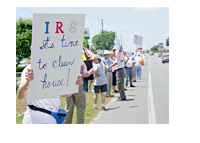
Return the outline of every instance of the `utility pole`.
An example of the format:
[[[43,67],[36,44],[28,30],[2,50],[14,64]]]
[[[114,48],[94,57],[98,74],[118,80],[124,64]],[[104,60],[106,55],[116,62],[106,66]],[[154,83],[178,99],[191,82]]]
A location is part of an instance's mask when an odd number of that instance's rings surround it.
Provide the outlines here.
[[[121,39],[121,47],[122,45],[122,34],[120,35]],[[121,31],[121,33],[123,32],[125,31]]]
[[[104,38],[103,25],[103,18],[102,20],[102,40],[103,44],[102,42],[103,48],[103,57],[104,55]]]
[[[119,46],[117,35],[116,33],[115,35],[116,45]]]

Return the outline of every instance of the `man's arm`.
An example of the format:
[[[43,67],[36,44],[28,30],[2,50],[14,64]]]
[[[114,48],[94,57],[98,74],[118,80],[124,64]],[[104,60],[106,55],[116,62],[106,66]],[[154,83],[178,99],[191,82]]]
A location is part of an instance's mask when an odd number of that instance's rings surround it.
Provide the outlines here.
[[[30,81],[31,80],[33,80],[34,79],[33,74],[34,76],[33,71],[33,70],[29,68],[28,68],[26,73],[25,71],[25,77],[26,81],[21,84],[23,85],[20,85],[19,89],[18,87],[18,92],[17,92],[19,100],[20,99],[24,99],[27,95],[28,97],[28,89]]]
[[[93,68],[90,69],[90,71],[87,71],[87,69],[86,65],[82,60],[81,68],[81,72],[83,79],[85,77],[89,77],[92,73],[93,72]]]
[[[113,67],[117,65],[117,62],[114,63],[107,67],[110,67],[108,68]]]
[[[106,62],[106,71],[109,71],[108,60],[106,60],[105,64]]]
[[[128,62],[129,58],[127,58],[126,62],[125,60],[125,66],[127,62]]]

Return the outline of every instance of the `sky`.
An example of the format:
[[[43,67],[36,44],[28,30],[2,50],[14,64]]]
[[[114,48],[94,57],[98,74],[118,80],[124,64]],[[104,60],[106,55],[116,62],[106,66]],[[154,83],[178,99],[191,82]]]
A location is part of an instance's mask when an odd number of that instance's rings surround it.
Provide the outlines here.
[[[23,18],[27,18],[32,19],[33,13],[82,13],[86,15],[85,24],[85,28],[89,28],[90,32],[90,38],[89,43],[91,46],[92,37],[100,33],[102,28],[101,19],[103,19],[104,23],[104,30],[116,32],[117,38],[121,43],[122,38],[122,44],[124,48],[124,51],[130,52],[134,52],[138,46],[133,43],[134,34],[138,35],[143,37],[143,43],[142,45],[143,49],[149,49],[155,45],[159,43],[164,43],[164,48],[166,40],[169,36],[169,7],[16,7],[16,19]]]

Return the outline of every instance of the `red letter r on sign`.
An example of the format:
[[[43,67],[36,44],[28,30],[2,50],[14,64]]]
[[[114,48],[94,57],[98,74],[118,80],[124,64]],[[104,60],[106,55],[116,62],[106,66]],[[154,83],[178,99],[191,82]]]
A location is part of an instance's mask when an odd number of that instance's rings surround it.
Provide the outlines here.
[[[59,33],[58,30],[59,29],[61,33],[64,33],[64,31],[62,31],[61,27],[63,26],[62,22],[56,22],[57,24],[56,28],[56,32],[54,33]]]

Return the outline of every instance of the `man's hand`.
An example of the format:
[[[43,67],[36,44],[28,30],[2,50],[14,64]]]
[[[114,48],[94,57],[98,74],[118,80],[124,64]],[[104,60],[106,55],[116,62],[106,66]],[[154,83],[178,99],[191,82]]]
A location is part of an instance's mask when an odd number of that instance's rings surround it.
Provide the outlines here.
[[[94,69],[92,67],[89,72],[91,72],[91,74],[94,74]]]
[[[83,83],[83,78],[81,73],[77,78],[76,83],[77,85],[81,86]]]
[[[29,83],[29,81],[34,79],[34,74],[32,69],[30,67],[29,69],[28,67],[27,72],[25,72],[25,78]]]

